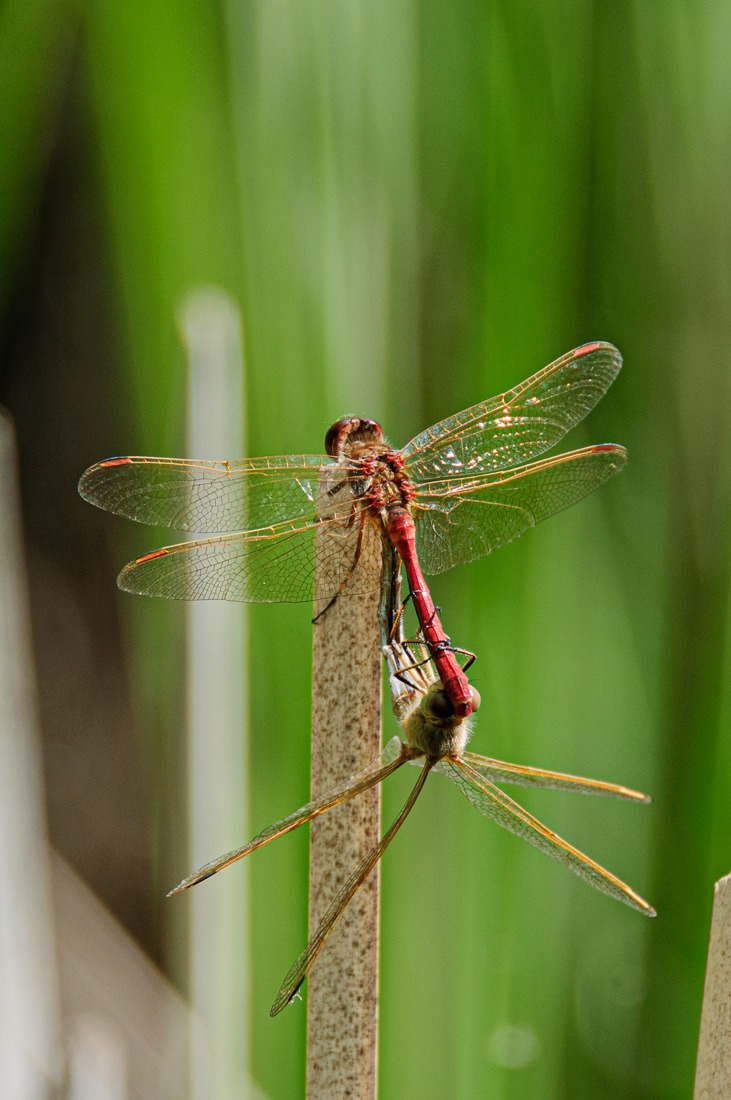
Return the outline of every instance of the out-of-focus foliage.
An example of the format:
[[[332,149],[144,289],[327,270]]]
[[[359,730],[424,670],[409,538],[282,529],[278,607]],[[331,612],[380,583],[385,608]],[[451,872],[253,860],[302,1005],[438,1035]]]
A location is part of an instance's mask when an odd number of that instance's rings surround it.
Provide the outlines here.
[[[182,445],[185,370],[174,336],[174,310],[191,286],[215,282],[235,294],[244,316],[249,452],[320,451],[326,426],[349,411],[375,416],[398,446],[431,422],[516,383],[572,346],[597,338],[614,341],[626,357],[621,378],[570,443],[621,441],[631,452],[627,472],[596,496],[491,558],[437,579],[435,593],[453,638],[479,654],[473,677],[483,697],[473,748],[498,757],[620,781],[652,792],[651,809],[521,791],[530,809],[639,889],[660,911],[654,923],[610,901],[480,818],[445,785],[433,783],[384,861],[383,890],[381,1089],[382,1096],[682,1098],[691,1090],[713,879],[729,870],[729,414],[731,75],[727,58],[731,13],[727,4],[526,3],[257,0],[216,4],[7,0],[0,14],[0,317],[13,318],[29,252],[41,231],[49,163],[68,154],[95,211],[91,250],[115,349],[111,363],[98,362],[94,393],[114,434],[101,449],[175,454]],[[309,609],[266,607],[251,611],[252,833],[306,800],[307,787]],[[306,935],[306,840],[292,836],[252,861],[253,1075],[270,1096],[302,1095],[305,1011],[297,1004],[272,1023],[265,1009]],[[170,807],[180,797],[176,714],[179,617],[122,600],[130,689],[139,709],[155,898],[182,867]],[[107,584],[127,553],[155,546],[154,536],[117,525]],[[158,948],[179,969],[181,948],[168,910]],[[404,789],[397,779],[385,794],[385,816],[393,814]],[[82,310],[73,322],[98,328]]]

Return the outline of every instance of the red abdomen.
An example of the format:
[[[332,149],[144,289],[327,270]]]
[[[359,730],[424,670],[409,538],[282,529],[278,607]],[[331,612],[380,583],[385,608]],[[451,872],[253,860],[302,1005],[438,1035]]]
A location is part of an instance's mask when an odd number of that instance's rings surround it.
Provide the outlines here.
[[[409,512],[404,507],[396,507],[390,511],[385,523],[387,534],[404,563],[412,599],[423,637],[447,694],[458,717],[466,717],[473,712],[472,697],[468,680],[458,663],[441,623],[419,563],[416,548],[414,521]]]

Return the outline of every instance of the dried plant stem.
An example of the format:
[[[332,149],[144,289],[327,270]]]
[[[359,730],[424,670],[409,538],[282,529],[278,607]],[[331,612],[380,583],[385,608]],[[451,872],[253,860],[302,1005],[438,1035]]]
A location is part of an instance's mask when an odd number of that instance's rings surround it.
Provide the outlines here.
[[[731,876],[727,875],[715,884],[713,911],[704,996],[694,1095],[694,1100],[724,1100],[731,1094]]]
[[[308,1012],[307,1096],[312,1100],[328,1100],[345,1096],[373,1100],[377,1091],[379,873],[376,868],[352,901],[309,978]],[[381,662],[378,624],[379,576],[374,575],[371,593],[338,598],[314,625],[312,743],[312,797],[361,770],[380,753]],[[380,836],[380,785],[313,822],[311,834],[309,931],[313,932],[337,892]],[[318,538],[318,549],[330,536],[324,532]],[[316,599],[317,613],[329,602]],[[365,537],[377,539],[377,532],[367,529]],[[321,577],[316,579],[316,594],[323,589]],[[376,554],[363,556],[372,561]]]

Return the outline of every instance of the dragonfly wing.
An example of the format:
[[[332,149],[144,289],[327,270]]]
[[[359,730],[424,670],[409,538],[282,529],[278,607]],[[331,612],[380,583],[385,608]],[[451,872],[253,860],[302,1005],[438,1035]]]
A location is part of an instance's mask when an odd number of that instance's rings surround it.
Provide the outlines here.
[[[319,596],[354,595],[373,584],[374,571],[380,569],[381,543],[376,539],[364,539],[360,559],[364,566],[351,574],[354,558],[352,529],[336,521],[327,521],[329,538],[314,540],[320,524],[284,524],[265,530],[229,534],[172,545],[142,556],[124,567],[118,578],[119,588],[136,594],[183,600],[222,600],[248,602],[304,602],[312,599],[316,567],[319,573]]]
[[[243,858],[272,840],[287,833],[329,810],[345,802],[382,781],[408,759],[408,750],[404,755],[402,743],[397,736],[388,742],[380,756],[364,769],[343,783],[325,793],[264,830],[248,843],[221,856],[205,865],[185,879],[166,896],[173,896],[203,881],[229,865]]]
[[[558,861],[600,891],[650,916],[655,916],[655,910],[625,883],[556,834],[464,761],[443,759],[434,768],[450,778],[465,796],[482,814]]]
[[[465,751],[463,759],[485,778],[494,783],[568,791],[584,794],[614,797],[648,804],[652,799],[647,795],[621,785],[573,775],[509,763]]]
[[[622,361],[620,353],[610,343],[594,342],[571,351],[513,389],[452,416],[417,435],[401,452],[406,460],[409,475],[416,484],[479,472],[487,473],[514,467],[531,459],[553,446],[595,406],[618,374]]]
[[[143,457],[113,458],[90,467],[80,478],[79,491],[82,497],[101,508],[140,522],[186,530],[217,533],[256,529],[300,518],[312,518],[315,512],[320,468],[338,469],[328,457],[319,455],[295,455],[230,461],[217,461]]]
[[[431,767],[425,763],[413,789],[400,813],[391,826],[342,887],[330,905],[317,929],[304,950],[285,977],[270,1011],[270,1016],[275,1016],[293,999],[354,895],[376,865],[410,812],[423,787]]]
[[[419,557],[425,573],[434,574],[486,555],[510,542],[541,521],[579,501],[621,470],[626,463],[627,453],[623,447],[611,443],[586,448],[541,460],[502,474],[468,477],[433,483],[422,488],[412,506],[415,522]]]

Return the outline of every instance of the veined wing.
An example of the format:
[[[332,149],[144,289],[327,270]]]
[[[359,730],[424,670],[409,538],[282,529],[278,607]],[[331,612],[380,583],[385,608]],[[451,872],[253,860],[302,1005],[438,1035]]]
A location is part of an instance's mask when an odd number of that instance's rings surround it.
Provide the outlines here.
[[[356,892],[376,865],[410,812],[423,787],[431,767],[429,763],[425,762],[420,775],[402,810],[389,829],[353,873],[337,894],[307,946],[286,975],[270,1011],[271,1016],[277,1015],[294,997]],[[408,755],[404,755],[403,760],[408,759]]]
[[[410,477],[417,486],[451,476],[468,476],[472,473],[486,473],[512,468],[531,459],[552,447],[595,406],[618,374],[622,361],[620,353],[610,343],[594,342],[571,351],[513,389],[454,415],[427,429],[410,441],[402,451]]]
[[[644,803],[652,802],[649,796],[635,790],[620,785],[579,776],[505,762],[470,752],[463,752],[463,759],[485,778],[493,783],[569,791],[583,794],[614,797]]]
[[[432,482],[420,489],[412,505],[417,537],[417,548],[424,573],[435,574],[486,555],[510,542],[541,521],[579,501],[621,470],[626,463],[627,453],[623,447],[613,444],[604,444],[550,457],[504,473],[470,476]]]
[[[305,602],[312,599],[316,566],[319,573],[318,591],[322,599],[339,594],[354,595],[372,587],[374,571],[379,574],[381,559],[381,542],[377,539],[363,539],[360,562],[363,566],[351,574],[354,560],[352,527],[331,518],[318,523],[286,523],[262,530],[229,534],[171,545],[142,556],[124,567],[118,578],[119,588],[136,594],[183,600],[221,600],[262,603],[275,602]],[[326,524],[329,537],[315,541],[316,532]],[[343,509],[350,509],[350,502],[343,501]]]
[[[143,457],[111,458],[86,469],[79,482],[79,491],[82,497],[101,508],[140,522],[185,530],[216,533],[258,529],[292,520],[313,518],[317,496],[320,467],[338,469],[331,458],[323,455],[293,455],[230,461],[217,461]]]
[[[655,910],[625,883],[557,835],[463,760],[452,760],[445,758],[435,766],[435,770],[447,776],[455,783],[462,793],[482,814],[552,857],[597,889],[649,916],[656,916]]]
[[[224,868],[241,859],[266,844],[376,785],[401,766],[408,757],[408,751],[404,756],[402,744],[398,737],[393,737],[384,748],[383,752],[362,771],[265,829],[247,844],[231,851],[210,862],[186,878],[166,896],[173,896],[205,880]]]

